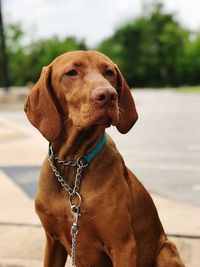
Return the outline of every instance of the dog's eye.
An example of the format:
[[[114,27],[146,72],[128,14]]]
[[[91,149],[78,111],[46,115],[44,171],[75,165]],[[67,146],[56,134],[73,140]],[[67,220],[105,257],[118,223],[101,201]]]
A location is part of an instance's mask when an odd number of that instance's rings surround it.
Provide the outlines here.
[[[78,72],[74,69],[71,70],[67,72],[66,71],[66,75],[71,77],[79,75],[78,74]]]
[[[114,74],[113,70],[109,69],[107,69],[107,71],[106,69],[104,73],[105,75],[106,76],[113,76]]]

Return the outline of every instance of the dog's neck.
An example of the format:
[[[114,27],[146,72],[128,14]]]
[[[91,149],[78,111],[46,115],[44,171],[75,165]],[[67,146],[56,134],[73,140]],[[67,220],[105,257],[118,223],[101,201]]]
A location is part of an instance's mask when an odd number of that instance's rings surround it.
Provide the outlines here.
[[[56,141],[52,143],[52,147],[54,152],[59,158],[66,159],[70,159],[75,160],[83,156],[94,149],[94,148],[100,140],[105,130],[105,126],[93,126],[86,130],[82,131],[81,131],[74,126],[71,121],[67,121],[65,127],[63,127],[63,130],[60,136]]]

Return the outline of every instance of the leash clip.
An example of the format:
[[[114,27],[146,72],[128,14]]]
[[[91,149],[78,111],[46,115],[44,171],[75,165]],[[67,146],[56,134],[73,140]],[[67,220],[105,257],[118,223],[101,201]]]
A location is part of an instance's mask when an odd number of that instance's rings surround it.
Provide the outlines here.
[[[71,208],[71,213],[74,219],[74,220],[73,224],[71,228],[71,233],[72,237],[76,237],[77,233],[78,235],[79,228],[78,224],[78,220],[81,215],[80,213],[80,209],[79,206],[75,205],[72,205]]]

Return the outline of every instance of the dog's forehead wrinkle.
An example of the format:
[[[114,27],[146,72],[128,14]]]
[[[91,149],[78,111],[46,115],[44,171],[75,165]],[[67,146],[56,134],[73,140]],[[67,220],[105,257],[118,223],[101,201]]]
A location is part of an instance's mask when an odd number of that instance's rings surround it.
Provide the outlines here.
[[[65,58],[63,63],[62,61],[61,63],[65,68],[74,67],[81,67],[85,65],[84,60],[81,58],[71,59]]]
[[[87,57],[92,66],[96,68],[107,68],[112,66],[113,64],[113,62],[107,57],[99,52],[95,51],[87,51]],[[95,53],[95,58],[94,56]]]
[[[58,57],[52,62],[53,68],[53,70],[56,69],[56,72],[63,73],[67,71],[71,68],[80,68],[85,69],[87,66],[89,71],[90,68],[90,71],[95,69],[96,70],[102,71],[104,69],[114,68],[114,64],[111,59],[99,52],[95,51],[76,51],[72,52],[68,52]],[[95,58],[94,56],[95,53]]]

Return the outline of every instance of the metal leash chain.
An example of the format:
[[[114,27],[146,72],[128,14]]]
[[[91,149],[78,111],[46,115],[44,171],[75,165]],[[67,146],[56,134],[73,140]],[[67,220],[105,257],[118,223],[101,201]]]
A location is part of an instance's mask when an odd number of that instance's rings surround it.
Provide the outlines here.
[[[79,193],[78,193],[80,185],[81,180],[81,176],[83,168],[87,166],[89,164],[84,164],[83,160],[80,159],[80,158],[75,161],[69,160],[62,160],[55,156],[54,155],[53,151],[51,146],[50,145],[49,158],[49,162],[55,175],[62,186],[67,192],[69,195],[68,202],[69,200],[70,209],[73,216],[74,220],[73,224],[71,228],[72,243],[71,252],[72,263],[72,267],[76,267],[76,240],[79,229],[78,222],[80,215],[81,217],[80,209],[81,201],[81,197]],[[59,164],[61,164],[65,166],[77,167],[75,180],[74,182],[74,186],[72,189],[67,183],[63,177],[60,174],[57,168],[54,164],[54,160]],[[79,201],[75,204],[73,204],[73,198],[75,198]]]
[[[76,267],[76,238],[79,230],[78,221],[79,217],[81,216],[80,212],[80,208],[78,207],[74,213],[73,208],[72,206],[71,210],[72,214],[74,217],[74,222],[71,228],[72,243],[71,250],[72,267]]]

